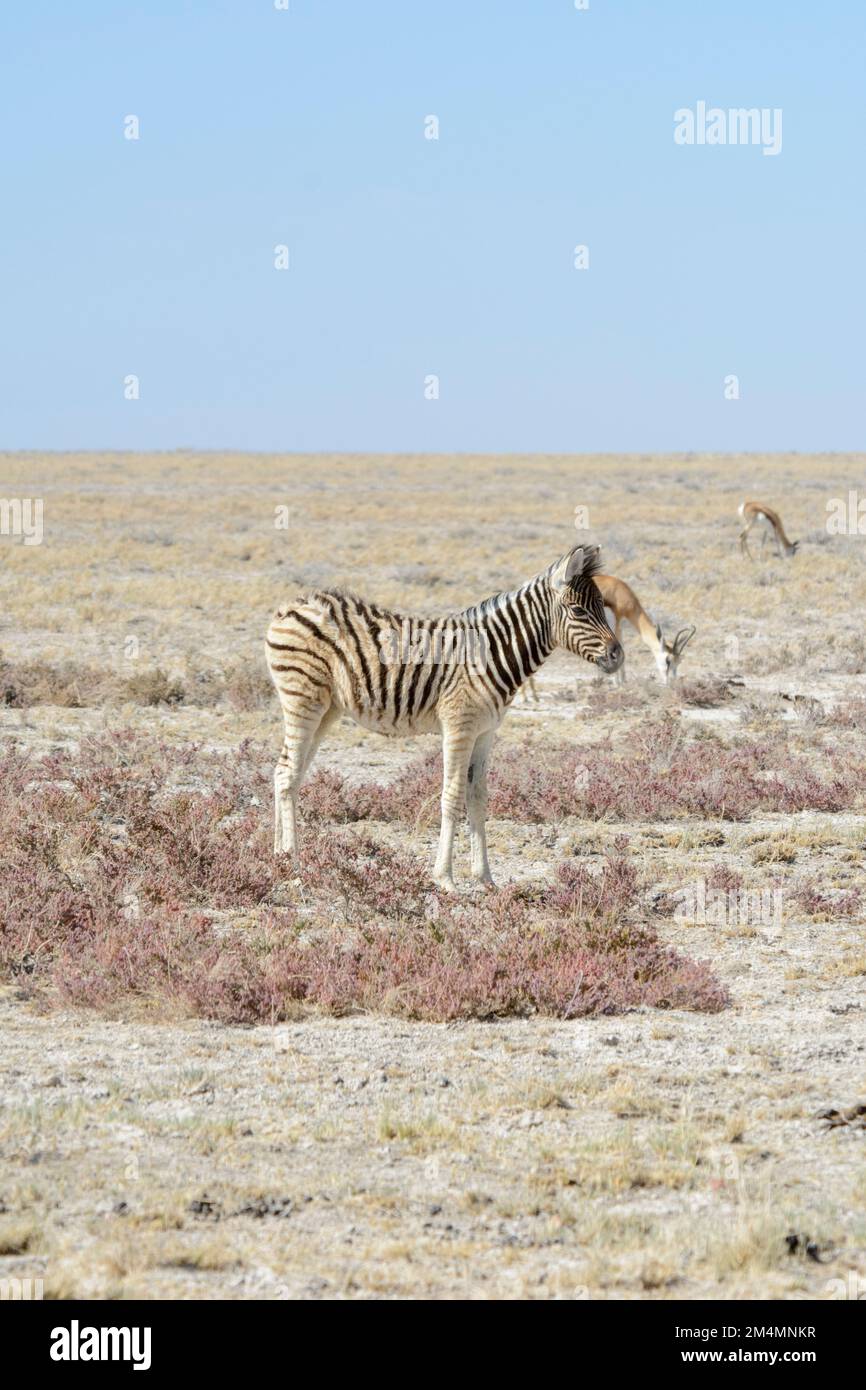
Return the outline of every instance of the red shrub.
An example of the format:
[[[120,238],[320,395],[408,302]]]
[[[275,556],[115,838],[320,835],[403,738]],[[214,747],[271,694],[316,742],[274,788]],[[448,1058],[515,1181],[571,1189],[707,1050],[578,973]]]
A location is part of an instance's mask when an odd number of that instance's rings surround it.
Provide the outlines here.
[[[866,906],[860,892],[855,889],[829,892],[813,879],[806,879],[796,886],[791,895],[793,899],[808,915],[833,919],[858,917],[862,915]]]
[[[713,865],[707,875],[707,886],[712,889],[720,889],[726,892],[742,888],[742,877],[740,873],[723,863],[719,862]]]
[[[561,865],[551,886],[454,899],[437,892],[414,859],[365,837],[308,826],[294,908],[269,906],[284,888],[285,866],[271,856],[269,819],[260,808],[267,777],[255,751],[246,746],[233,760],[194,746],[177,749],[125,734],[85,740],[76,758],[64,751],[36,759],[10,747],[0,758],[0,823],[6,872],[0,876],[0,972],[47,1002],[53,998],[114,1011],[136,999],[156,1009],[183,1008],[232,1022],[277,1021],[304,1004],[338,1013],[371,1008],[415,1018],[494,1017],[538,1011],[563,1017],[644,1005],[708,1009],[723,1008],[726,994],[706,966],[686,960],[664,946],[640,918],[637,876],[621,839],[596,874],[575,860]],[[425,759],[384,795],[386,809],[403,815],[425,803],[436,775],[433,760]],[[219,933],[205,909],[240,909],[254,923],[239,931],[222,922]],[[165,787],[165,769],[171,767],[174,787]]]

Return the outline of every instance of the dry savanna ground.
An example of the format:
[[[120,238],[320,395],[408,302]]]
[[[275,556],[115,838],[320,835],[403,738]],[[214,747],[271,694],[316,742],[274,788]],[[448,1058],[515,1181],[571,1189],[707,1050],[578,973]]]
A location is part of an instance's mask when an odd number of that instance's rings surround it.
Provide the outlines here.
[[[175,453],[155,455],[4,455],[0,497],[44,500],[42,544],[0,536],[0,1022],[0,1279],[42,1278],[46,1297],[827,1298],[866,1294],[866,883],[862,867],[866,825],[866,537],[826,533],[827,504],[862,483],[864,457],[285,457]],[[499,891],[447,901],[429,883],[437,817],[435,740],[389,741],[344,723],[324,745],[303,804],[308,848],[295,878],[271,862],[270,774],[282,728],[263,668],[262,637],[271,609],[301,588],[339,584],[406,612],[452,611],[538,572],[579,538],[602,544],[605,570],[627,579],[666,629],[696,625],[676,689],[664,690],[631,629],[622,689],[560,654],[541,671],[538,702],[519,700],[502,727],[491,786],[490,848]],[[739,557],[737,503],[750,494],[777,506],[802,551],[791,561]],[[589,531],[574,531],[576,508],[588,508]]]

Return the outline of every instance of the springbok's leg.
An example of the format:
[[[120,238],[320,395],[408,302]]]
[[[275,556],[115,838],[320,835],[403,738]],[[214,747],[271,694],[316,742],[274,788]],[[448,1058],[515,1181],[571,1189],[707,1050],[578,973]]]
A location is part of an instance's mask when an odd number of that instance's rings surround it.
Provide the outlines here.
[[[452,873],[453,845],[456,826],[465,809],[468,768],[476,740],[473,722],[443,724],[443,784],[441,804],[441,825],[438,851],[433,874],[434,880],[447,891],[455,891]]]
[[[325,728],[336,718],[336,713],[323,706],[300,702],[284,709],[285,729],[284,744],[274,772],[275,806],[275,825],[274,854],[297,855],[297,801],[300,788]]]
[[[617,686],[622,686],[625,682],[625,662],[624,659],[614,677],[614,681]],[[617,641],[621,643],[621,620],[618,616],[615,618],[614,633]]]
[[[533,677],[529,677],[520,689],[521,700],[525,704],[530,704],[530,695],[536,703],[539,702],[539,698],[535,682]]]
[[[750,559],[754,559],[748,545],[748,536],[751,529],[754,524],[754,518],[746,524],[739,537],[741,552],[748,555]]]
[[[471,874],[474,879],[489,886],[495,886],[490,871],[487,854],[486,831],[487,784],[487,767],[494,735],[493,731],[477,737],[468,767],[466,788],[471,860]]]

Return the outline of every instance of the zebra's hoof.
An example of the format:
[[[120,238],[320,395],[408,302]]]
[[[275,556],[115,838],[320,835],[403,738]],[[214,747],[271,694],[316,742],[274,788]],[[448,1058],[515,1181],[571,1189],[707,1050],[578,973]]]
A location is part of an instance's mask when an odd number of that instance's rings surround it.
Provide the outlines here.
[[[266,901],[276,906],[291,906],[297,904],[299,892],[302,888],[302,882],[299,876],[292,878],[284,878],[275,884]]]
[[[457,889],[456,885],[450,876],[442,876],[434,875],[434,881],[440,890],[447,893],[456,893]]]
[[[476,884],[487,891],[491,891],[495,890],[497,885],[489,873],[486,875],[473,876]]]

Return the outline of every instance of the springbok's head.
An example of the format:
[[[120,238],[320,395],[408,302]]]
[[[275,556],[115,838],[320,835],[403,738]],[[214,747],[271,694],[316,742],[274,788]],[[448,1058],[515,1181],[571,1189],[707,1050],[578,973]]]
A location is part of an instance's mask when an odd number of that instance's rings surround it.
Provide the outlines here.
[[[794,556],[797,552],[801,543],[800,541],[794,541],[788,546],[786,553],[789,558]]]
[[[678,667],[681,656],[686,646],[694,635],[696,630],[694,626],[682,629],[677,633],[672,642],[664,638],[661,625],[656,624],[656,633],[659,643],[659,648],[656,654],[656,664],[660,675],[665,684],[671,684],[676,680]]]
[[[577,547],[563,557],[551,571],[549,582],[553,597],[552,614],[552,636],[556,645],[597,665],[607,674],[614,674],[623,663],[623,650],[607,622],[601,593],[591,578],[600,568],[600,547]]]

